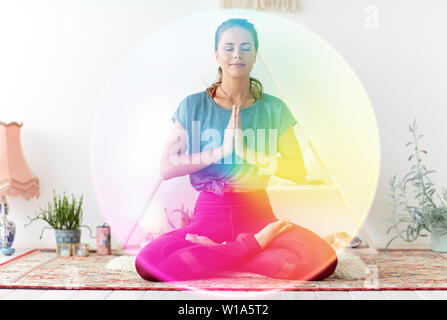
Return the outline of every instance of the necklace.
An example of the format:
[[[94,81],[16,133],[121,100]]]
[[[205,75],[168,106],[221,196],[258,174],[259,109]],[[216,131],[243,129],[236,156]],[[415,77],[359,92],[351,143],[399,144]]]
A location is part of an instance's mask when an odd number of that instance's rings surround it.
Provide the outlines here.
[[[221,85],[219,87],[229,101],[233,106],[234,104],[232,100],[228,95],[222,88]],[[242,105],[241,103],[241,107],[243,107],[250,97],[250,94],[248,94],[248,95],[244,102],[243,103]]]

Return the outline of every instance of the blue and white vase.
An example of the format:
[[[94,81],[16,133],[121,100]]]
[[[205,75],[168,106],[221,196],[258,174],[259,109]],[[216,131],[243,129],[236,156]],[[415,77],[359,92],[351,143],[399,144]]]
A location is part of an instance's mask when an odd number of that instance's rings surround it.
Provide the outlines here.
[[[9,248],[12,246],[14,239],[16,230],[15,225],[11,220],[10,222],[7,218],[8,210],[8,205],[5,203],[1,204],[0,205],[0,249]]]

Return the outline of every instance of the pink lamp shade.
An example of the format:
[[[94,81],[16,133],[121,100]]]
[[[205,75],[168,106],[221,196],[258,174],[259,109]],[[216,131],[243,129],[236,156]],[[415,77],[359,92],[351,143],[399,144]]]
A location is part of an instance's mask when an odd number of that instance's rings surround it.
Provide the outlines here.
[[[7,124],[0,122],[0,196],[20,196],[28,200],[34,196],[39,198],[39,180],[31,171],[23,155],[20,140],[20,129],[23,125],[16,122],[14,122]]]

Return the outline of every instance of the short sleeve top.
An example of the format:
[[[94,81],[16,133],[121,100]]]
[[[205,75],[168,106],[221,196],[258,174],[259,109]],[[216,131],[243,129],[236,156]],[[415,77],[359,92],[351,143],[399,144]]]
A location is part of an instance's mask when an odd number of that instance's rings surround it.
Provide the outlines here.
[[[222,145],[225,130],[228,125],[232,111],[219,106],[206,92],[202,91],[188,96],[181,101],[171,118],[172,121],[178,120],[187,133],[187,153],[194,154],[217,148]],[[280,99],[264,92],[263,97],[250,106],[244,108],[240,111],[242,127],[247,148],[256,150],[259,155],[263,153],[270,156],[277,154],[278,139],[289,127],[294,126],[297,122],[286,104]],[[190,174],[191,185],[198,191],[212,192],[221,195],[226,188],[251,189],[255,190],[266,188],[272,174],[264,172],[254,165],[239,157],[233,151],[233,154],[196,172]]]

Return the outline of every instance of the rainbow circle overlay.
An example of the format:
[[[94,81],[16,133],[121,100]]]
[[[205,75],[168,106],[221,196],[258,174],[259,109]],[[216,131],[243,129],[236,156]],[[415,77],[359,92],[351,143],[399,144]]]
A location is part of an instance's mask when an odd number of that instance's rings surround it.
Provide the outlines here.
[[[263,83],[265,92],[278,97],[284,101],[298,122],[294,129],[302,150],[308,172],[308,179],[331,181],[330,186],[298,187],[272,177],[268,191],[273,210],[278,218],[285,217],[323,237],[336,232],[346,232],[352,237],[359,231],[369,212],[377,188],[380,166],[380,141],[375,114],[363,85],[345,59],[327,42],[314,33],[292,21],[266,12],[243,10],[218,10],[199,13],[174,21],[150,34],[124,57],[106,83],[97,111],[91,141],[91,173],[100,209],[116,241],[137,247],[143,244],[148,233],[162,233],[167,231],[165,211],[170,212],[183,206],[192,210],[198,193],[191,187],[188,175],[163,182],[157,190],[150,204],[146,207],[149,194],[158,180],[161,154],[172,127],[171,117],[179,104],[186,96],[203,90],[216,79],[218,66],[214,54],[214,33],[219,24],[229,18],[246,18],[255,25],[259,39],[258,58],[251,75]],[[137,227],[129,238],[129,233],[138,221]],[[193,290],[199,289],[182,284],[183,287]],[[271,289],[256,294],[272,293]]]

